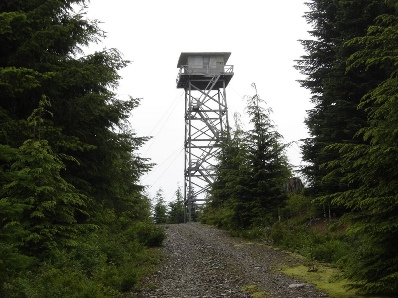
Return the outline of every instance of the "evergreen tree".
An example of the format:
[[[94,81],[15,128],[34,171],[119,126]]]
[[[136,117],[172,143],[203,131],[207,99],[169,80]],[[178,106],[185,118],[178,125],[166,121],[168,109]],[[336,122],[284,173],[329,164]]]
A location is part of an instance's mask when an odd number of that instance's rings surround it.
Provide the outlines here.
[[[377,0],[367,1],[356,0],[352,1],[314,0],[308,3],[310,10],[306,15],[307,22],[312,25],[313,29],[310,33],[314,39],[301,41],[307,53],[298,60],[296,68],[307,77],[300,82],[303,87],[309,89],[312,95],[311,101],[315,105],[309,112],[305,122],[311,136],[305,140],[302,148],[303,158],[308,164],[301,169],[310,185],[307,189],[314,197],[330,194],[346,189],[348,185],[340,183],[338,178],[325,180],[324,178],[330,171],[324,167],[325,163],[339,158],[338,150],[326,149],[331,144],[344,142],[357,144],[365,142],[355,133],[366,124],[366,114],[357,108],[361,98],[379,82],[385,78],[384,72],[377,70],[366,72],[346,71],[346,62],[349,56],[357,50],[357,46],[345,42],[351,39],[365,34],[368,27],[378,15],[387,9],[386,5]]]
[[[395,13],[382,15],[377,18],[375,24],[369,27],[366,36],[352,39],[348,43],[359,48],[349,59],[349,71],[366,72],[372,72],[378,70],[388,74],[387,78],[363,97],[359,106],[368,115],[368,124],[357,133],[367,142],[363,144],[334,144],[334,148],[339,150],[341,157],[335,161],[329,163],[330,173],[326,178],[335,179],[342,176],[341,182],[352,186],[350,190],[335,193],[330,196],[334,202],[347,207],[356,211],[353,218],[355,224],[349,229],[359,241],[357,253],[348,259],[347,276],[358,283],[354,286],[366,293],[397,295],[398,291],[397,279],[398,275],[398,184],[397,148],[398,138],[397,130],[398,124],[398,110],[397,106],[398,98],[398,14],[396,10]]]
[[[153,212],[154,219],[156,224],[163,224],[167,222],[167,206],[166,206],[164,198],[162,189],[159,189],[156,193],[155,197],[154,214]]]
[[[104,33],[98,28],[98,20],[91,21],[84,19],[84,9],[76,13],[74,9],[85,5],[86,1],[82,0],[54,1],[1,1],[0,6],[0,42],[2,46],[0,50],[0,100],[1,128],[0,143],[17,149],[27,138],[23,126],[23,122],[37,106],[43,95],[53,103],[49,109],[53,115],[51,129],[43,136],[48,142],[55,154],[65,154],[73,157],[79,162],[65,161],[66,168],[62,173],[63,178],[93,200],[89,202],[91,214],[100,213],[105,209],[112,209],[120,215],[131,208],[136,211],[128,212],[130,217],[137,218],[148,216],[146,209],[138,207],[143,201],[140,192],[144,189],[139,183],[139,177],[151,168],[147,161],[134,153],[147,139],[135,135],[128,122],[131,111],[139,104],[139,100],[131,98],[125,101],[117,99],[113,90],[117,87],[119,78],[118,71],[128,64],[117,50],[111,49],[84,56],[81,48],[104,37]]]
[[[118,71],[129,64],[116,49],[108,49],[85,56],[82,48],[104,37],[97,20],[85,20],[86,0],[37,0],[0,1],[0,256],[0,297],[56,297],[107,297],[122,296],[122,292],[131,292],[145,271],[142,267],[147,265],[145,247],[160,245],[165,233],[150,222],[151,206],[139,182],[140,176],[151,168],[148,160],[135,153],[148,138],[137,137],[128,120],[132,111],[139,103],[138,99],[119,100],[115,92],[119,78]]]
[[[247,109],[247,113],[250,118],[250,122],[253,127],[247,134],[245,138],[245,143],[250,170],[250,177],[247,183],[250,190],[250,202],[251,216],[264,224],[271,219],[276,217],[276,212],[279,207],[283,206],[284,202],[287,198],[283,188],[284,181],[291,176],[290,168],[285,152],[287,145],[281,143],[282,136],[277,131],[270,117],[272,112],[271,108],[263,108],[265,103],[257,93],[256,84],[252,84],[257,94],[248,98]]]
[[[184,223],[184,205],[183,196],[181,192],[181,188],[179,186],[177,190],[175,193],[175,200],[169,203],[169,208],[167,216],[168,218],[168,222],[172,224],[183,223]]]
[[[3,174],[4,185],[0,191],[0,205],[9,212],[3,212],[1,227],[1,235],[11,242],[18,243],[18,247],[28,255],[47,254],[53,250],[75,245],[77,237],[87,230],[87,226],[77,223],[76,214],[86,214],[85,207],[85,196],[80,193],[70,184],[61,177],[60,173],[65,167],[59,155],[54,154],[47,141],[40,138],[41,132],[43,130],[45,109],[49,103],[44,98],[40,103],[40,107],[33,111],[32,115],[28,118],[27,125],[32,128],[32,139],[28,139],[15,151],[9,171]]]
[[[283,191],[283,183],[290,175],[290,170],[285,153],[286,146],[280,142],[281,136],[276,130],[270,118],[271,109],[263,108],[264,102],[259,96],[256,89],[256,94],[248,98],[246,111],[250,118],[252,129],[246,132],[241,129],[237,120],[237,130],[233,133],[231,138],[227,138],[222,146],[215,180],[212,186],[210,199],[205,209],[205,215],[216,225],[235,230],[243,229],[268,224],[276,217],[278,207],[283,206],[286,196]]]
[[[246,187],[246,180],[249,175],[249,171],[244,144],[244,132],[241,126],[240,119],[240,115],[234,114],[235,130],[230,132],[230,135],[225,138],[221,146],[220,152],[218,156],[218,163],[216,166],[216,175],[210,191],[210,196],[206,203],[204,210],[205,217],[208,217],[211,223],[224,228],[236,230],[242,228],[241,221],[242,204],[242,199],[247,195],[249,191]]]

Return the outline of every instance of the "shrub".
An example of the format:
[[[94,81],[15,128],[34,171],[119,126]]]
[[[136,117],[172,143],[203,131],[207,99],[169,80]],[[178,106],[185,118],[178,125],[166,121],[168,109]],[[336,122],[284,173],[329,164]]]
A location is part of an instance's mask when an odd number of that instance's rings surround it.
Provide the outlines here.
[[[280,215],[283,220],[294,218],[294,219],[303,218],[308,219],[314,216],[316,214],[314,205],[311,202],[309,198],[301,194],[289,194],[288,200],[285,202],[285,206],[280,210]]]
[[[0,242],[0,257],[1,255],[0,264],[0,297],[3,297],[2,290],[2,285],[15,278],[20,272],[28,271],[38,262],[34,257],[30,257],[22,254],[12,244]]]
[[[147,247],[160,247],[163,243],[163,242],[166,237],[165,231],[161,226],[155,225],[151,223],[145,222],[138,222],[132,226],[128,229],[128,233],[130,237],[134,237],[138,242]]]
[[[18,277],[10,283],[6,284],[6,297],[25,298],[50,298],[57,297],[80,298],[88,298],[95,297],[102,298],[115,297],[117,291],[113,290],[108,287],[106,287],[94,280],[89,278],[79,270],[75,270],[71,268],[58,269],[52,266],[41,267],[38,275],[28,274],[23,277]]]
[[[206,208],[205,206],[205,211],[201,213],[200,220],[203,223],[218,227],[219,228],[229,230],[233,230],[232,221],[232,219],[233,211],[228,208]]]
[[[297,251],[302,251],[303,246],[305,246],[308,241],[307,240],[308,236],[307,232],[304,227],[299,225],[295,226],[296,225],[291,225],[278,221],[273,224],[268,234],[269,239],[276,245],[286,249]]]
[[[336,264],[340,261],[339,260],[346,256],[348,251],[350,251],[350,247],[348,243],[345,243],[339,240],[333,239],[332,239],[318,245],[314,247],[313,252],[313,258],[318,261]]]

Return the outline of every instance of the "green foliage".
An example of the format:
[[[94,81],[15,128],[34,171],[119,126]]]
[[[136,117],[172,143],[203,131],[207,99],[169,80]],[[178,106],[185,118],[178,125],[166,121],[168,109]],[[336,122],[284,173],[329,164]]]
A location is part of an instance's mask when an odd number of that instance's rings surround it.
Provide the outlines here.
[[[233,217],[233,210],[232,210],[226,205],[225,207],[221,208],[215,208],[210,205],[206,205],[203,210],[200,220],[203,223],[215,226],[218,228],[222,228],[228,230],[233,230],[234,226],[233,226],[231,221]]]
[[[135,288],[154,260],[147,247],[161,245],[165,233],[150,223],[150,204],[139,181],[141,175],[151,168],[148,159],[140,157],[136,152],[148,138],[137,136],[128,121],[132,111],[139,103],[139,99],[118,100],[114,91],[120,78],[118,71],[129,64],[115,48],[85,56],[81,48],[104,37],[104,32],[98,28],[99,22],[85,19],[85,0],[47,1],[0,1],[0,255],[0,297],[114,297]]]
[[[295,194],[293,193],[288,195],[288,198],[285,203],[284,207],[280,209],[280,219],[302,218],[304,221],[316,217],[314,205],[308,197],[302,194]]]
[[[308,3],[310,9],[305,16],[307,20],[314,28],[310,32],[312,39],[300,41],[307,53],[297,63],[296,68],[307,78],[300,81],[301,85],[311,91],[314,107],[309,111],[305,122],[308,128],[310,136],[304,140],[302,147],[303,159],[307,162],[302,171],[309,183],[307,192],[316,197],[349,189],[351,185],[340,183],[339,177],[336,172],[333,179],[323,179],[330,171],[324,164],[338,159],[339,155],[338,149],[334,148],[325,149],[330,145],[336,143],[342,143],[361,144],[366,142],[355,133],[366,125],[367,117],[363,110],[357,108],[363,96],[378,84],[385,79],[384,71],[374,68],[370,72],[346,70],[348,58],[358,50],[358,46],[346,42],[351,39],[362,36],[369,26],[373,24],[375,18],[384,12],[389,10],[388,6],[378,0],[366,1],[355,0],[349,1],[316,0]],[[341,206],[333,205],[335,214],[340,215],[347,211]],[[331,205],[330,201],[324,202]]]
[[[4,237],[0,242],[0,255],[2,256],[0,262],[0,296],[4,296],[3,291],[3,285],[10,281],[20,274],[20,272],[28,272],[30,268],[37,264],[36,258],[25,255],[20,252],[12,243],[4,241]]]
[[[353,224],[349,230],[358,240],[358,250],[346,260],[348,264],[347,275],[350,279],[357,282],[355,286],[362,292],[375,294],[379,293],[390,294],[398,294],[398,288],[395,281],[398,271],[396,264],[398,253],[397,247],[398,223],[396,215],[398,211],[397,188],[398,169],[395,162],[397,154],[396,146],[397,142],[396,128],[398,123],[396,103],[397,99],[398,83],[396,78],[397,68],[397,61],[396,36],[398,36],[398,19],[396,14],[392,15],[385,14],[378,17],[375,25],[368,27],[367,36],[354,38],[347,43],[353,46],[358,46],[359,50],[350,57],[348,70],[369,72],[375,69],[382,71],[389,76],[363,97],[359,107],[365,111],[368,117],[368,124],[358,131],[357,135],[363,138],[366,144],[360,145],[355,145],[340,143],[329,146],[339,150],[339,158],[327,164],[330,174],[324,179],[334,179],[340,175],[340,182],[351,186],[351,190],[336,192],[327,197],[335,203],[354,210]]]
[[[166,236],[163,228],[147,222],[138,222],[126,231],[126,232],[130,234],[130,237],[134,237],[140,243],[148,247],[157,247],[161,246]]]
[[[398,269],[396,261],[398,254],[397,247],[398,223],[396,215],[398,211],[397,194],[398,169],[396,165],[397,148],[397,93],[398,89],[397,72],[397,38],[398,34],[397,7],[395,1],[336,1],[322,0],[309,2],[310,12],[306,14],[307,20],[315,27],[311,33],[316,40],[302,42],[308,53],[298,62],[297,68],[308,77],[301,82],[303,87],[308,88],[313,95],[314,108],[309,111],[306,123],[311,134],[302,147],[304,159],[309,164],[302,169],[310,183],[310,190],[317,201],[339,208],[340,213],[347,213],[352,221],[348,230],[358,249],[350,253],[344,260],[347,276],[355,283],[355,287],[364,293],[396,295],[398,291],[396,280]],[[338,247],[335,242],[323,243],[320,249],[340,255]]]
[[[175,224],[180,223],[184,223],[184,205],[183,196],[181,192],[181,188],[179,186],[175,194],[176,197],[175,200],[169,203],[169,210],[167,215],[168,219],[168,223]]]
[[[260,241],[265,240],[267,239],[266,230],[266,229],[261,226],[255,226],[249,229],[246,229],[238,231],[232,231],[232,233],[230,234],[234,235],[245,238],[245,239],[252,240]]]
[[[150,223],[140,224],[131,222],[130,227],[123,231],[115,226],[111,229],[103,228],[89,234],[80,237],[76,242],[76,246],[72,249],[63,249],[52,252],[52,258],[44,262],[38,263],[32,258],[18,254],[12,248],[1,246],[3,256],[8,257],[6,262],[0,264],[6,266],[6,270],[1,272],[2,284],[0,291],[1,296],[10,297],[52,297],[56,296],[73,297],[114,297],[126,292],[139,289],[140,280],[151,271],[153,266],[158,260],[157,255],[149,251],[144,247],[162,243],[160,239],[164,239],[164,231]],[[153,239],[149,244],[148,239]]]
[[[320,262],[332,264],[346,268],[345,260],[354,252],[354,248],[348,237],[340,233],[334,233],[327,229],[324,231],[319,231],[312,227],[305,224],[299,224],[286,221],[284,222],[277,222],[272,226],[268,236],[272,243],[284,249],[299,253],[307,258],[309,262]]]
[[[7,239],[19,243],[19,248],[32,255],[45,254],[52,250],[66,246],[74,246],[78,234],[88,230],[88,225],[78,224],[75,217],[77,213],[85,214],[85,196],[76,191],[74,187],[63,179],[60,173],[65,167],[60,157],[54,154],[47,141],[40,139],[42,126],[44,122],[43,116],[46,111],[44,107],[48,102],[42,101],[39,108],[34,110],[26,123],[33,128],[33,139],[26,140],[15,152],[15,156],[7,161],[10,162],[10,170],[3,174],[3,185],[0,191],[0,204],[6,208],[1,225],[3,230],[2,234],[11,236]],[[14,234],[15,230],[19,230],[19,234]]]
[[[34,298],[69,297],[77,297],[81,298],[98,297],[105,298],[110,297],[114,297],[117,295],[117,291],[107,288],[93,279],[89,278],[79,271],[72,268],[66,268],[60,269],[49,266],[41,269],[38,274],[29,278],[18,278],[5,285],[6,293],[7,297],[12,297],[21,298],[25,297]]]
[[[332,264],[344,268],[347,266],[345,260],[356,250],[352,244],[357,241],[352,237],[346,233],[347,222],[350,223],[349,219],[342,218],[338,221],[331,221],[325,218],[315,218],[316,213],[316,202],[312,201],[307,197],[301,194],[291,194],[285,206],[281,210],[281,216],[282,220],[276,222],[268,229],[267,236],[272,243],[284,249],[299,253],[307,258],[309,262],[323,262]]]
[[[231,230],[240,231],[248,229],[255,229],[260,226],[264,227],[271,224],[278,216],[278,209],[282,207],[287,197],[282,188],[284,182],[290,175],[290,170],[285,153],[286,146],[279,140],[283,137],[277,132],[270,118],[271,108],[264,108],[265,103],[260,97],[255,89],[256,95],[247,98],[247,111],[252,127],[249,131],[242,131],[237,120],[237,130],[225,140],[219,158],[216,177],[211,190],[211,195],[206,207],[203,211],[202,220],[220,227]]]
[[[304,228],[302,225],[297,225],[293,231],[293,225],[285,225],[278,221],[272,227],[269,233],[270,238],[275,245],[280,246],[284,248],[290,248],[294,250],[299,250],[302,246],[303,241],[300,236],[303,234]]]
[[[332,239],[324,242],[314,247],[311,253],[313,259],[322,261],[323,262],[338,264],[343,258],[347,256],[347,250],[349,252],[350,244],[337,239]]]
[[[156,193],[155,198],[154,212],[153,214],[155,223],[159,224],[163,224],[167,222],[167,207],[163,196],[163,192],[160,188]]]
[[[267,217],[271,218],[276,217],[277,209],[282,206],[287,198],[286,193],[282,191],[282,186],[285,180],[291,176],[290,168],[287,159],[285,149],[286,151],[287,145],[281,143],[282,136],[276,130],[271,118],[272,109],[262,107],[266,103],[260,98],[255,88],[256,94],[248,98],[247,109],[247,113],[253,126],[253,130],[249,130],[245,139],[248,156],[248,162],[250,170],[250,178],[247,187],[251,188],[250,196],[251,206],[251,212],[254,212],[253,217],[262,218]]]

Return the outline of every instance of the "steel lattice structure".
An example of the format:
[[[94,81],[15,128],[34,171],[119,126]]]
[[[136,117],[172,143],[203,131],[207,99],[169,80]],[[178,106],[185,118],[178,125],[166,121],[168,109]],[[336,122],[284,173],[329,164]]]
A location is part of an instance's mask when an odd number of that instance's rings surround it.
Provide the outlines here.
[[[233,75],[233,67],[225,64],[229,57],[230,53],[206,53],[182,53],[178,65],[180,69],[179,75],[177,79],[177,88],[184,88],[185,92],[185,139],[184,143],[185,155],[184,175],[185,179],[184,186],[184,197],[185,209],[188,214],[187,218],[189,222],[192,216],[191,213],[194,207],[203,203],[206,199],[207,192],[215,174],[216,156],[220,149],[221,140],[228,134],[228,120],[226,92],[225,89]]]

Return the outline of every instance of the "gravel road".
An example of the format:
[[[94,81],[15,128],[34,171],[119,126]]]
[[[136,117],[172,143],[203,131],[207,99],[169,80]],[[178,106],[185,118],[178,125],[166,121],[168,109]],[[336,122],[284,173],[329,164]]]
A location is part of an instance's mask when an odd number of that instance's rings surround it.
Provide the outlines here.
[[[137,297],[185,297],[189,298],[200,297],[268,297],[297,298],[328,297],[327,295],[316,290],[314,286],[284,275],[278,269],[281,264],[299,264],[300,260],[291,255],[274,249],[265,245],[250,243],[239,238],[230,237],[226,232],[198,223],[189,223],[189,224],[167,225],[166,230],[168,236],[164,244],[163,251],[166,257],[159,267],[157,273],[146,280],[147,288]]]

